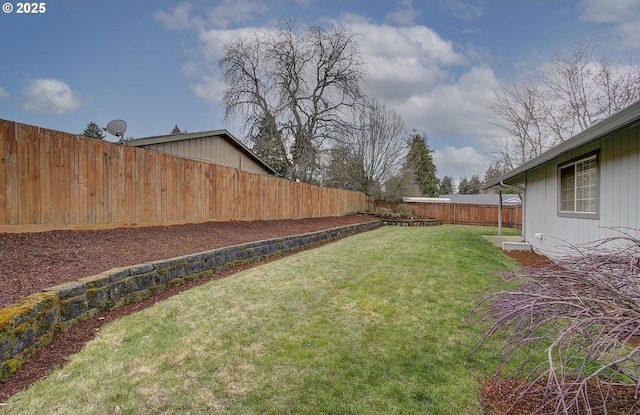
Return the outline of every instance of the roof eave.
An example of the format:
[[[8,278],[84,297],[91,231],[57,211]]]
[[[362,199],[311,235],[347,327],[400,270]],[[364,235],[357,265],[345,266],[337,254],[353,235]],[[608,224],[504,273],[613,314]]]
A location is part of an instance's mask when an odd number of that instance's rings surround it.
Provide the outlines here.
[[[511,172],[502,175],[484,184],[480,189],[485,190],[495,186],[501,186],[503,183],[509,186],[514,186],[525,183],[525,172],[522,172],[514,176],[510,174]]]

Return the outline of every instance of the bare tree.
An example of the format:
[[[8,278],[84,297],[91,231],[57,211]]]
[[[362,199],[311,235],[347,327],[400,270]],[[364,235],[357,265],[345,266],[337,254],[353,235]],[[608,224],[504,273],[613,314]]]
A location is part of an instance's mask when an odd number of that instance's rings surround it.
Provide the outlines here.
[[[519,399],[535,391],[540,399],[538,413],[564,414],[585,413],[608,413],[606,408],[613,403],[612,392],[616,387],[640,391],[640,296],[640,239],[622,231],[619,236],[582,246],[573,246],[570,254],[547,266],[528,268],[506,274],[497,286],[503,288],[487,296],[475,314],[490,325],[483,342],[498,334],[503,342],[502,355],[503,361],[498,370],[499,375],[509,362],[513,364],[510,375],[531,380],[514,391],[514,407]],[[628,414],[640,412],[640,402],[633,400],[627,404]]]
[[[402,202],[404,196],[420,195],[419,189],[416,183],[414,171],[410,171],[410,169],[403,168],[400,173],[392,176],[383,184],[382,199],[391,202]]]
[[[503,141],[494,143],[498,160],[511,169],[539,155],[557,143],[557,139],[549,127],[549,114],[545,102],[546,98],[542,89],[531,77],[525,76],[521,82],[504,85],[501,90],[495,92],[493,100],[488,107],[490,112],[494,115],[489,122],[506,134]]]
[[[261,136],[255,132],[268,121],[274,131],[278,131],[281,145],[288,153],[287,177],[309,183],[318,172],[318,160],[320,152],[324,150],[326,141],[334,137],[336,129],[342,124],[345,110],[356,106],[362,96],[360,86],[364,76],[363,65],[355,35],[344,27],[333,27],[328,30],[318,27],[309,27],[296,32],[293,21],[282,21],[275,31],[261,35],[239,38],[226,46],[224,56],[219,62],[227,86],[223,98],[227,117],[240,116],[245,118],[245,127],[254,138]]]
[[[594,53],[597,45],[593,42],[578,42],[572,54],[567,56],[560,55],[555,57],[548,66],[543,76],[542,81],[546,89],[550,93],[551,109],[555,114],[561,114],[560,118],[564,123],[565,139],[587,128],[597,121],[610,115],[640,99],[640,67],[630,59],[626,65],[618,65],[611,63],[610,59],[605,53],[595,60]]]
[[[328,184],[360,191],[375,197],[381,197],[381,185],[401,168],[401,161],[406,151],[404,139],[405,125],[401,117],[378,100],[367,99],[363,105],[354,108],[353,120],[342,128],[338,137],[336,146],[331,150],[331,160],[328,169],[329,180]]]
[[[490,117],[489,123],[497,127],[505,136],[495,141],[495,158],[508,167],[514,168],[589,127],[599,120],[610,115],[640,99],[640,66],[631,58],[624,64],[614,64],[606,54],[597,59],[593,58],[596,44],[592,42],[578,42],[570,55],[558,55],[545,66],[539,79],[535,79],[526,73],[521,81],[507,84],[495,91],[494,98],[488,106]]]

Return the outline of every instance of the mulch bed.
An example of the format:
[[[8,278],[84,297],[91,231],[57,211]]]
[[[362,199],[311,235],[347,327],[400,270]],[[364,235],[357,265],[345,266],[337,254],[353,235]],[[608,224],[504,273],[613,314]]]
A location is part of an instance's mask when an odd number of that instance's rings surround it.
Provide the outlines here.
[[[18,234],[0,234],[0,264],[2,287],[0,294],[0,307],[10,304],[20,298],[54,285],[91,275],[116,267],[131,265],[189,254],[255,241],[322,230],[372,220],[367,216],[345,216],[347,217],[276,221],[238,222],[212,222],[200,224],[90,231],[60,231]],[[67,331],[56,335],[48,347],[38,352],[24,364],[10,378],[0,382],[0,402],[29,387],[55,368],[62,367],[70,355],[79,351],[92,339],[102,325],[148,307],[173,295],[205,283],[266,262],[266,261],[240,267],[212,277],[175,288],[141,302],[103,313],[92,319],[79,323]],[[514,404],[514,392],[523,386],[523,382],[513,381],[486,382],[483,391],[482,405],[488,415],[530,415],[536,408],[540,398],[539,394],[531,393]],[[613,397],[607,407],[607,414],[623,415],[636,401],[634,387],[611,390]],[[504,251],[525,266],[544,266],[549,264],[548,258],[530,251]],[[605,412],[593,412],[597,415]]]
[[[0,279],[2,288],[0,292],[0,308],[16,302],[21,298],[58,284],[97,274],[113,268],[133,265],[257,241],[324,230],[336,227],[367,222],[376,218],[365,215],[349,215],[351,216],[264,221],[210,222],[195,224],[76,231],[68,230],[34,233],[0,233]]]
[[[61,283],[72,281],[117,267],[133,265],[257,241],[325,230],[337,227],[368,222],[376,218],[366,215],[266,221],[214,222],[168,226],[74,231],[69,230],[34,233],[0,233],[0,308],[7,306],[26,296]],[[198,281],[169,290],[141,302],[103,313],[92,319],[79,323],[68,330],[55,336],[51,343],[28,360],[10,378],[0,381],[0,402],[29,387],[53,369],[65,365],[68,356],[81,350],[102,325],[152,305],[171,296],[207,282],[267,262],[263,261],[244,266]]]

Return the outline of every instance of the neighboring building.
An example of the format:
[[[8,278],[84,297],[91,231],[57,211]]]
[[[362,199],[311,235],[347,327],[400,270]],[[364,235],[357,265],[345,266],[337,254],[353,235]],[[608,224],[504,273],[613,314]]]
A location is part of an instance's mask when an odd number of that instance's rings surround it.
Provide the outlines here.
[[[511,171],[485,184],[485,188],[503,184],[524,188],[524,213],[523,238],[536,249],[549,256],[555,256],[569,245],[581,245],[621,234],[613,228],[628,232],[637,239],[640,226],[639,212],[640,198],[640,101],[593,125],[557,146]]]
[[[458,194],[440,195],[439,198],[444,199],[448,199],[451,203],[462,204],[491,205],[498,206],[500,199],[499,194],[495,193],[496,194]],[[518,194],[502,194],[502,202],[503,206],[509,206],[520,205],[522,202]]]
[[[150,137],[124,141],[126,145],[142,148],[179,157],[235,168],[246,172],[267,175],[278,175],[275,171],[252,151],[226,130],[209,131]]]
[[[441,195],[438,197],[403,197],[403,202],[408,203],[448,203],[461,204],[484,205],[491,205],[498,206],[500,199],[498,193],[492,194],[457,194]],[[522,202],[518,194],[502,194],[502,200],[503,206],[511,206],[520,205]]]

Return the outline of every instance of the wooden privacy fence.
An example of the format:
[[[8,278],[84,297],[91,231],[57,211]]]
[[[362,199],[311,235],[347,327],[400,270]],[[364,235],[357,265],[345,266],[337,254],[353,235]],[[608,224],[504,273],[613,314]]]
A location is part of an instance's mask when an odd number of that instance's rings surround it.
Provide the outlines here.
[[[413,216],[420,217],[426,217],[438,219],[443,223],[457,224],[498,226],[498,205],[492,205],[465,204],[451,203],[417,203],[413,202],[405,203],[392,203],[381,201],[375,201],[376,211],[383,208],[387,208],[392,210],[401,212],[405,210],[410,211]],[[512,228],[522,229],[522,205],[503,205],[502,212],[502,226]]]
[[[0,120],[0,232],[81,228],[135,226],[210,221],[294,219],[343,215],[352,212],[366,211],[368,198],[364,193],[315,186],[279,178],[243,172],[236,169],[177,157],[128,146],[8,121]]]

